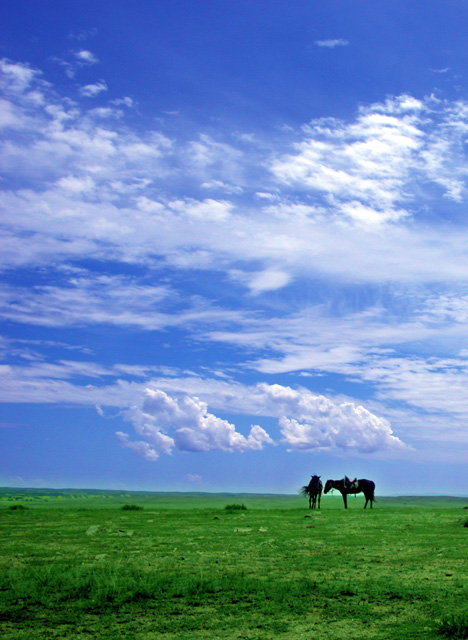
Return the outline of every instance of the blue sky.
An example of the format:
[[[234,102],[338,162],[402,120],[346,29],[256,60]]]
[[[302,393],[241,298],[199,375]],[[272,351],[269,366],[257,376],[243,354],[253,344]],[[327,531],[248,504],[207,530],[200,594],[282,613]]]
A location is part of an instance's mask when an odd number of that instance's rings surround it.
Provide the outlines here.
[[[379,494],[468,494],[468,238],[467,215],[468,145],[467,3],[334,0],[323,2],[139,1],[32,3],[20,0],[0,8],[0,158],[1,264],[0,335],[0,485],[9,486],[70,487],[161,490],[295,492],[314,472],[325,478],[347,475],[374,478]]]

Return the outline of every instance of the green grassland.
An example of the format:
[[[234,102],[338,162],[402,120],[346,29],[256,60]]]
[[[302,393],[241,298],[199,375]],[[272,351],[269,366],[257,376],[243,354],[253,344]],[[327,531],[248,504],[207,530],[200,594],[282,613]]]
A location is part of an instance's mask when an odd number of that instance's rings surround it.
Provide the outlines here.
[[[308,500],[299,496],[208,494],[167,494],[163,493],[0,489],[0,636],[5,640],[104,638],[134,640],[156,638],[164,640],[260,639],[309,640],[369,639],[378,640],[468,638],[468,525],[468,498],[379,498],[373,509],[363,509],[363,498],[350,498],[348,511],[343,509],[341,496],[323,496],[321,511],[308,511]],[[225,509],[226,505],[243,505],[247,508]]]

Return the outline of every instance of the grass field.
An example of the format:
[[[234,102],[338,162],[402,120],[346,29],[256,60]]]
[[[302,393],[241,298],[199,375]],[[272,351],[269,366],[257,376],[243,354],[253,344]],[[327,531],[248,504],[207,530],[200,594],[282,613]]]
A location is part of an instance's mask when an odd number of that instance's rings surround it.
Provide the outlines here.
[[[324,496],[321,511],[308,511],[306,498],[297,496],[118,493],[101,491],[52,491],[0,489],[0,636],[5,640],[71,638],[199,640],[212,639],[367,639],[378,640],[468,638],[468,525],[468,498],[379,498],[373,510],[363,510],[362,498],[350,498],[347,512],[338,496]],[[247,508],[224,508],[228,505],[243,505]]]

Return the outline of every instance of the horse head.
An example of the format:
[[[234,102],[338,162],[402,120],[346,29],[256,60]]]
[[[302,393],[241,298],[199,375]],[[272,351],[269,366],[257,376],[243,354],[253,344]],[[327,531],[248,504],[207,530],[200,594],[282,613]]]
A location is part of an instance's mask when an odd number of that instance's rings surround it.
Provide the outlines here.
[[[325,485],[324,492],[326,495],[333,487],[333,481],[329,479],[330,480],[327,480]]]

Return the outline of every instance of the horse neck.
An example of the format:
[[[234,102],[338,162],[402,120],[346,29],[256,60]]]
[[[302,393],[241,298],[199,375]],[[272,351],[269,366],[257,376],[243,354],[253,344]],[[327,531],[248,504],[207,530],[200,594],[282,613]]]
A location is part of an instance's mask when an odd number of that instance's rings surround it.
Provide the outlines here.
[[[331,480],[333,479],[327,481],[328,486],[329,484],[329,489],[327,490],[336,489],[340,490],[344,485],[342,480]]]

